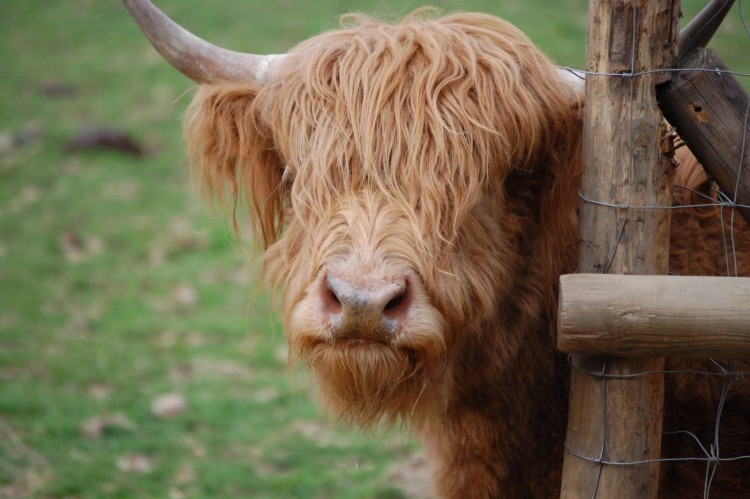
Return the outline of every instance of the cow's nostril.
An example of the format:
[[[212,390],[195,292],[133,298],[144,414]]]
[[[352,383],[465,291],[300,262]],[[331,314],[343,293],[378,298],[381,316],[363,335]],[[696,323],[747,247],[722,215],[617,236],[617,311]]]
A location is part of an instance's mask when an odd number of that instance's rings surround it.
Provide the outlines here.
[[[394,298],[389,301],[386,305],[384,309],[386,311],[390,311],[396,309],[403,301],[405,297],[404,295],[400,295],[400,296]]]
[[[322,281],[323,286],[321,292],[323,300],[323,306],[325,311],[330,314],[337,314],[341,312],[343,307],[340,299],[335,290],[334,286],[331,282],[328,276]]]
[[[408,286],[408,281],[404,281],[403,285],[399,285],[393,292],[394,293],[387,302],[384,307],[382,312],[385,317],[391,320],[398,320],[406,313],[410,305],[410,292]]]

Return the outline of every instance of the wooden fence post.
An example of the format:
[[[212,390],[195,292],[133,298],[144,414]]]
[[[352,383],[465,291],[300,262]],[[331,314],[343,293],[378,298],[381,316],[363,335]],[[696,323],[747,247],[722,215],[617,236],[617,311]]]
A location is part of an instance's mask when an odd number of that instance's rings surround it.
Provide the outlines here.
[[[607,75],[626,75],[654,69],[673,67],[678,25],[679,0],[592,0],[590,4],[587,49],[587,71],[606,75],[587,74],[584,125],[584,172],[580,226],[579,272],[634,274],[666,274],[668,264],[669,210],[641,209],[637,207],[669,206],[671,202],[671,177],[660,114],[656,103],[655,86],[669,78],[668,74],[654,73],[621,77]],[[658,491],[658,462],[634,465],[612,465],[604,462],[632,462],[658,459],[660,455],[663,391],[663,375],[650,375],[629,379],[593,377],[574,367],[571,373],[570,407],[561,496],[565,498],[654,498]],[[663,370],[663,359],[631,359],[574,355],[574,365],[609,374],[628,374]]]

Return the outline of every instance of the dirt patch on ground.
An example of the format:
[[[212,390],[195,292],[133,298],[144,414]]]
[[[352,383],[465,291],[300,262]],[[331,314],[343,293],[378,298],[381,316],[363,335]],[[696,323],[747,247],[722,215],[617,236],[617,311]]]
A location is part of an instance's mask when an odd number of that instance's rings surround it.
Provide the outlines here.
[[[430,468],[423,450],[419,450],[392,464],[385,473],[385,482],[402,490],[408,499],[431,499],[436,497],[432,494],[430,480]]]

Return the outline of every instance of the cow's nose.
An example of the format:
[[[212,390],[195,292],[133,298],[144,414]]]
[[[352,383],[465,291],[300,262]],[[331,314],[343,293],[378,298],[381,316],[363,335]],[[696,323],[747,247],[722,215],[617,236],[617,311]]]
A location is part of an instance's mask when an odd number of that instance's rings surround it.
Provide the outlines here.
[[[344,278],[329,272],[323,280],[321,288],[323,307],[323,311],[337,339],[355,339],[381,341],[387,341],[391,335],[398,331],[400,324],[405,320],[412,302],[408,280],[405,276],[389,279],[370,280],[366,279],[355,280]]]

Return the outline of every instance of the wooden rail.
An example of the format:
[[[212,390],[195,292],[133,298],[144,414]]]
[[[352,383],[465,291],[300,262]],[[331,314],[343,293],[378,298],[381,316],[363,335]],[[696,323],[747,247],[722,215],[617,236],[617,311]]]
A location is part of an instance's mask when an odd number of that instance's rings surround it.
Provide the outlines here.
[[[660,356],[694,358],[750,359],[750,278],[686,276],[665,276],[576,274],[561,276],[558,324],[558,348],[564,352],[631,357]]]

